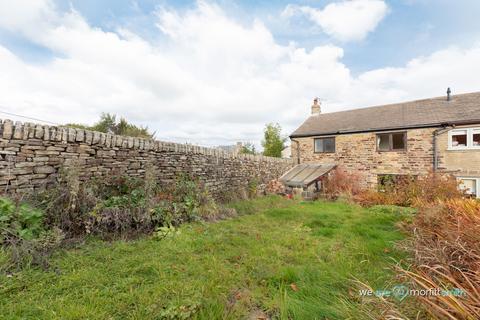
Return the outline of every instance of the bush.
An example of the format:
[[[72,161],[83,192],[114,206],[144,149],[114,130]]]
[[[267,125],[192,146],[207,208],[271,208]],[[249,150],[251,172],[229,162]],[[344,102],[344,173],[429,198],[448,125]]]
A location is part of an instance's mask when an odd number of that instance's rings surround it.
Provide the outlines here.
[[[160,212],[154,208],[154,196],[158,188],[155,177],[153,166],[147,164],[145,175],[145,179],[141,180],[122,176],[115,176],[102,183],[97,183],[101,199],[97,199],[97,204],[91,211],[85,224],[86,232],[103,236],[101,237],[122,236],[134,236],[141,233],[147,233],[153,231],[155,227],[162,223],[162,219],[158,216]]]
[[[340,167],[336,167],[327,177],[323,182],[323,191],[326,197],[330,199],[335,199],[342,195],[351,196],[358,194],[362,191],[361,182],[361,178],[360,174],[354,172],[350,172]]]
[[[100,200],[89,215],[90,219],[86,225],[87,232],[103,235],[124,235],[129,236],[141,233],[148,233],[160,227],[178,226],[182,223],[201,219],[212,220],[218,216],[219,208],[209,193],[199,182],[188,175],[182,174],[177,176],[175,182],[171,185],[161,188],[156,185],[153,175],[148,174],[143,184],[133,183],[127,179],[122,179],[122,183],[118,183],[115,192],[104,192],[111,195],[104,200]]]
[[[155,227],[151,225],[150,213],[152,206],[152,200],[157,187],[152,166],[147,165],[145,179],[141,180],[113,174],[100,180],[81,181],[79,173],[75,166],[65,167],[61,172],[56,186],[32,195],[29,200],[38,207],[43,209],[46,214],[46,225],[50,227],[56,227],[62,230],[68,238],[81,237],[86,233],[99,235],[103,237],[121,235],[131,235],[141,232],[149,232]]]
[[[89,214],[96,205],[101,194],[100,184],[92,182],[80,181],[79,172],[76,166],[64,167],[60,172],[57,184],[40,192],[32,194],[27,200],[35,206],[42,209],[45,213],[45,224],[50,227],[56,227],[62,230],[69,237],[79,236],[85,233],[85,226]]]
[[[160,217],[164,225],[172,225],[176,226],[182,223],[200,219],[201,207],[205,210],[209,210],[207,206],[212,206],[210,202],[212,201],[207,191],[201,187],[198,181],[186,174],[181,174],[177,176],[174,184],[162,190],[157,197],[158,201],[156,201],[157,205],[154,209],[156,216]],[[208,214],[206,211],[204,214]]]
[[[384,189],[379,191],[367,190],[362,191],[354,195],[354,201],[364,206],[370,206],[378,204],[404,206],[421,207],[429,203],[433,203],[450,199],[459,199],[465,196],[459,189],[457,180],[453,176],[444,174],[431,173],[423,177],[406,177],[388,185],[384,186]]]

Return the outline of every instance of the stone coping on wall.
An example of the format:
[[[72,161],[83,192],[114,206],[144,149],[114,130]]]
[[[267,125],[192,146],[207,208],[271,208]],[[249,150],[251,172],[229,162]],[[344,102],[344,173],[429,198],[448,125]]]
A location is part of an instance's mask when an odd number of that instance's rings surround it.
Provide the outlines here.
[[[0,119],[0,137],[6,140],[39,140],[66,143],[82,143],[93,146],[97,145],[109,148],[121,148],[142,150],[149,151],[166,151],[184,153],[191,153],[209,155],[224,158],[230,158],[247,159],[255,161],[282,162],[289,163],[293,160],[265,156],[261,155],[242,154],[224,151],[225,150],[200,146],[189,144],[185,144],[156,140],[117,135],[63,126],[52,126],[27,122],[23,123],[19,121],[14,122],[8,119],[4,120]],[[9,151],[0,151],[0,154],[4,154]]]

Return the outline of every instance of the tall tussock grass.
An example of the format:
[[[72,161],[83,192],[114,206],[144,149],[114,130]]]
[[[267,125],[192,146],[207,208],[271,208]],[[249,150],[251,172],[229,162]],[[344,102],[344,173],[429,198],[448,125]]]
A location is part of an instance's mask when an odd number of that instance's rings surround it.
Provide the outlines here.
[[[414,264],[412,270],[399,269],[401,273],[419,289],[433,289],[437,288],[456,292],[457,294],[438,295],[434,297],[418,297],[418,300],[432,317],[436,319],[480,319],[480,201],[472,199],[451,199],[424,204],[420,209],[411,226],[413,238],[409,247],[414,257]]]

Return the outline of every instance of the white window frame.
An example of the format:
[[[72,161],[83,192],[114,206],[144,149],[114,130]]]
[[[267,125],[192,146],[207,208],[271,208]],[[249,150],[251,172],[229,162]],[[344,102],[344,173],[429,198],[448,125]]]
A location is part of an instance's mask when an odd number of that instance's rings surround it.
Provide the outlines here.
[[[480,134],[480,128],[472,128],[472,148],[477,149],[477,148],[480,149],[480,145],[476,146],[473,145],[473,135],[476,134]]]
[[[480,133],[480,127],[476,127],[474,128],[461,128],[450,130],[448,133],[448,150],[480,150],[480,145],[478,146],[473,146],[473,134],[476,133]],[[452,144],[452,140],[453,136],[457,134],[466,131],[467,135],[467,145],[458,147],[459,146],[453,146]]]
[[[475,180],[476,182],[476,191],[475,189],[476,194],[476,198],[480,199],[480,178],[476,177],[457,177],[457,181],[466,180]]]

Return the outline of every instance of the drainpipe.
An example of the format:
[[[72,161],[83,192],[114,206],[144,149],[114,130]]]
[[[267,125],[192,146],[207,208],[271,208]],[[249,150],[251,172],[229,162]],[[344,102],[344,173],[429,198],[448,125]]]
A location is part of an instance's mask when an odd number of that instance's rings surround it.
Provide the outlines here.
[[[297,149],[296,147],[297,151],[296,153],[297,157],[297,164],[300,164],[300,150],[299,141],[295,140],[296,139],[291,138],[291,141],[296,143]]]
[[[436,129],[433,133],[433,172],[436,172],[438,168],[438,151],[437,140],[437,136],[444,133],[448,131],[453,127],[451,126],[444,126],[444,127],[440,129]]]

